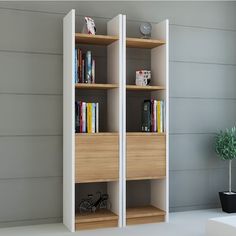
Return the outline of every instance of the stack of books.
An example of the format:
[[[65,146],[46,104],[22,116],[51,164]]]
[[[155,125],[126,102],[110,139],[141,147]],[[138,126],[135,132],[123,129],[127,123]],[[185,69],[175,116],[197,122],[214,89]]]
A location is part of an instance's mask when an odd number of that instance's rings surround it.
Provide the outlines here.
[[[150,100],[146,100],[143,102],[142,115],[142,131],[145,132],[153,132],[164,133],[166,128],[165,113],[165,102],[163,101],[152,100],[154,99]]]
[[[95,83],[95,59],[92,58],[92,55],[91,51],[87,51],[86,53],[83,53],[81,49],[77,48],[75,50],[75,83]]]
[[[75,104],[75,132],[78,133],[98,133],[99,131],[99,103],[88,103],[80,101],[76,101]]]

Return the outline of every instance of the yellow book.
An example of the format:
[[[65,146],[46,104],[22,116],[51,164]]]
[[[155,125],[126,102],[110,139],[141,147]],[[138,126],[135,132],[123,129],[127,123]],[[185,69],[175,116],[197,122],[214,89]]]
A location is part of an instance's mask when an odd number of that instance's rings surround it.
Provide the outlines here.
[[[87,103],[87,133],[92,133],[92,104],[91,103]]]
[[[161,101],[157,101],[157,129],[158,133],[161,133],[162,132],[161,127]]]

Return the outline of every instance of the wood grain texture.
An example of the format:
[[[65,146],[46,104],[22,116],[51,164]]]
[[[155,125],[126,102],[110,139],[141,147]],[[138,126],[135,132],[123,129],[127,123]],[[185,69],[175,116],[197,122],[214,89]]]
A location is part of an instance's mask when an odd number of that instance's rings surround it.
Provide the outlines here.
[[[91,84],[81,83],[77,83],[76,85],[75,83],[75,88],[78,89],[86,89],[97,90],[101,90],[112,89],[120,87],[117,85],[119,84]]]
[[[75,220],[75,224],[76,230],[89,229],[97,228],[114,227],[118,226],[118,216],[112,212],[104,209],[105,210],[101,210],[94,213],[83,214],[77,214]]]
[[[162,45],[166,43],[165,42],[161,40],[151,39],[132,38],[126,38],[126,46],[129,47],[138,48],[142,48],[151,49]]]
[[[126,89],[128,90],[139,91],[152,91],[163,90],[166,88],[163,86],[144,86],[130,85],[126,85]]]
[[[110,133],[105,135],[90,134],[76,135],[75,140],[75,154],[76,158],[75,163],[75,179],[76,183],[97,182],[110,181],[114,181],[118,179],[119,165],[118,134],[114,134]]]
[[[108,45],[118,40],[118,36],[100,35],[92,35],[88,34],[76,33],[75,36],[75,42],[79,44],[84,44],[101,45]]]
[[[126,213],[126,217],[127,223],[128,225],[137,224],[154,223],[159,222],[163,222],[165,219],[165,212],[155,207],[151,206],[143,206],[139,207],[127,208]]]
[[[145,179],[164,178],[166,174],[166,146],[165,141],[166,137],[158,135],[141,135],[143,136],[135,135],[130,135],[127,132],[127,149],[126,147],[127,154],[127,158],[126,162],[127,168],[127,180],[138,179]]]

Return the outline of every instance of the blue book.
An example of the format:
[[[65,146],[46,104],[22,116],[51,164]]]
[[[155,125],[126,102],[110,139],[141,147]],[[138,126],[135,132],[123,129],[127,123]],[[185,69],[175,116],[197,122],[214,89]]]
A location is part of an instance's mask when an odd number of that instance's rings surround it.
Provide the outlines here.
[[[78,65],[77,54],[77,50],[78,50],[76,47],[75,52],[75,83],[77,83],[78,73]]]

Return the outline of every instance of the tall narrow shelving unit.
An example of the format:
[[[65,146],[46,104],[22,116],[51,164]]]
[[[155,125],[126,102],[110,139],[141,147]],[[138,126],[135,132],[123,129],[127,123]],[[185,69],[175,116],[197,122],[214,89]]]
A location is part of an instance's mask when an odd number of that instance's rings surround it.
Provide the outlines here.
[[[122,76],[122,65],[121,61],[122,49],[122,16],[120,15],[107,22],[107,35],[89,35],[75,32],[75,11],[73,10],[64,17],[63,26],[63,68],[64,66],[63,82],[63,151],[63,221],[70,231],[95,228],[112,227],[122,226],[122,207],[121,203],[122,185],[122,170],[121,166],[122,158],[121,152],[122,148],[121,140],[122,130],[121,122],[122,106],[121,102]],[[75,48],[86,47],[83,48],[91,51],[96,50],[96,46],[104,47],[107,55],[107,60],[106,71],[104,71],[104,76],[96,76],[96,83],[92,84],[80,83],[75,83]],[[75,101],[95,102],[99,102],[99,133],[75,133]],[[89,194],[96,194],[97,190],[109,194],[111,205],[111,209],[107,210],[101,210],[94,213],[85,213],[81,214],[79,211],[79,202]]]
[[[161,222],[168,221],[169,195],[168,188],[168,175],[169,171],[168,166],[169,153],[168,149],[169,139],[169,92],[168,90],[169,84],[168,39],[168,34],[169,30],[168,20],[152,25],[152,39],[126,38],[126,48],[146,49],[150,56],[150,67],[141,69],[150,69],[152,74],[150,86],[135,86],[135,76],[131,79],[125,76],[126,91],[125,102],[126,107],[123,112],[126,112],[124,125],[126,124],[125,130],[126,132],[125,139],[124,170],[123,179],[124,197],[123,195],[124,203],[123,209],[124,213],[123,220],[125,225]],[[142,102],[146,99],[164,100],[166,105],[166,115],[165,119],[166,127],[165,133],[149,132],[141,132],[141,112]],[[135,75],[135,70],[131,73]],[[130,67],[127,63],[126,67]]]
[[[75,10],[71,10],[64,18],[63,23],[63,221],[70,231],[86,229],[110,227],[120,227],[131,224],[151,223],[168,220],[168,125],[169,103],[168,86],[168,20],[153,26],[152,39],[126,38],[126,16],[119,15],[107,22],[107,35],[89,35],[75,32],[76,27],[75,16]],[[134,127],[125,124],[140,116],[141,110],[137,110],[137,105],[128,103],[130,92],[140,95],[144,94],[151,98],[166,100],[166,132],[161,134],[157,133],[142,133],[137,127],[137,120],[134,120]],[[127,83],[126,72],[126,51],[127,47],[146,49],[150,50],[152,78],[152,85],[147,87],[137,86],[132,83]],[[99,63],[105,69],[103,73],[96,74],[96,83],[92,84],[80,83],[75,83],[75,48],[82,48],[96,53],[97,47],[102,47],[106,54],[106,63]],[[75,133],[75,101],[99,102],[99,133]],[[109,194],[111,205],[109,210],[101,210],[94,213],[81,214],[78,210],[79,202],[89,194],[98,191]],[[147,201],[143,204],[135,205],[137,201],[135,197],[141,194],[148,194]],[[133,112],[134,117],[130,117],[131,112],[126,112],[126,108]],[[133,197],[133,204],[129,205]],[[98,56],[96,63],[100,60]]]

